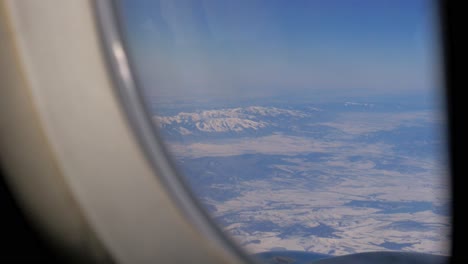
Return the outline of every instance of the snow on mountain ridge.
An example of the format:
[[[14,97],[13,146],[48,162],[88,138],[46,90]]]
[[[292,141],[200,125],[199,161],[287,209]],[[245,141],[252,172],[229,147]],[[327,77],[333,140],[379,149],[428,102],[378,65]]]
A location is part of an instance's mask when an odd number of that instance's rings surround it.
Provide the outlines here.
[[[308,115],[300,111],[284,109],[273,107],[250,106],[243,108],[242,107],[234,108],[211,110],[206,110],[194,112],[182,112],[172,116],[153,116],[154,120],[160,128],[167,129],[173,126],[179,126],[175,129],[179,134],[186,135],[192,134],[193,129],[203,132],[227,132],[231,131],[236,132],[240,132],[247,129],[257,130],[268,126],[271,124],[259,119],[266,117],[276,117],[280,116],[302,118]]]
[[[267,123],[262,121],[258,122],[247,119],[233,118],[217,118],[215,119],[206,120],[203,122],[196,122],[196,126],[200,131],[209,132],[225,132],[232,131],[239,132],[245,129],[252,129],[257,130],[260,128],[265,128],[267,125]]]

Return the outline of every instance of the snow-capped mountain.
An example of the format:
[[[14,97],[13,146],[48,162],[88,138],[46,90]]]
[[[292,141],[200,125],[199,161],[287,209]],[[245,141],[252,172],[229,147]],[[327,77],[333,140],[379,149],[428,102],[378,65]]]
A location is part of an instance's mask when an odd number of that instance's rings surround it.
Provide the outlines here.
[[[154,120],[159,127],[170,134],[177,133],[181,135],[189,135],[200,132],[219,133],[233,132],[238,133],[245,131],[255,131],[276,125],[277,121],[284,119],[301,118],[307,117],[307,114],[301,111],[284,109],[273,107],[250,106],[248,107],[243,107],[223,109],[197,111],[195,112],[182,112],[172,116],[154,116]]]

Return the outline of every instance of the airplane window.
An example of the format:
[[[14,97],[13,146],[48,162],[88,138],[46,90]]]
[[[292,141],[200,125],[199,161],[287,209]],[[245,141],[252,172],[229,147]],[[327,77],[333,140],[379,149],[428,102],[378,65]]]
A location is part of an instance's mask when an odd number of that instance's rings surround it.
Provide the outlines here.
[[[424,0],[404,1],[293,1],[271,0],[219,1],[177,1],[121,0],[118,8],[125,42],[138,87],[159,137],[163,139],[172,159],[195,195],[222,230],[255,258],[276,263],[328,258],[366,252],[413,252],[429,258],[450,255],[451,238],[450,185],[445,129],[446,119],[437,2]]]

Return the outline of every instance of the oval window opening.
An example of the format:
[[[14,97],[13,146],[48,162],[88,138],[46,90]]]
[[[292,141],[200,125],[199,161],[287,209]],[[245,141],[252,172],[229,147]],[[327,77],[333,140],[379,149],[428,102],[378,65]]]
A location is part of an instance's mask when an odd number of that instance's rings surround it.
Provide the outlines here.
[[[437,1],[409,1],[165,1],[123,0],[119,2],[125,39],[148,111],[154,124],[186,182],[219,226],[242,247],[258,259],[267,261],[307,261],[368,252],[385,255],[402,252],[422,253],[418,258],[436,258],[449,255],[451,238],[450,186],[446,134],[446,118]]]

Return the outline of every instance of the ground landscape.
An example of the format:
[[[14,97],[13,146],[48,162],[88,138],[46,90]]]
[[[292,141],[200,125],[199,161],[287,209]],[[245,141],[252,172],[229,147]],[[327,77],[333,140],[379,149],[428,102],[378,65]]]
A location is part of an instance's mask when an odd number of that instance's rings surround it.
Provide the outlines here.
[[[297,250],[334,255],[341,255],[359,252],[387,250],[399,250],[448,255],[450,237],[449,186],[443,131],[444,119],[441,112],[427,107],[408,104],[345,102],[338,103],[283,105],[249,105],[222,107],[209,105],[174,107],[153,116],[155,122],[181,170],[197,195],[222,228],[251,253],[276,250]]]

